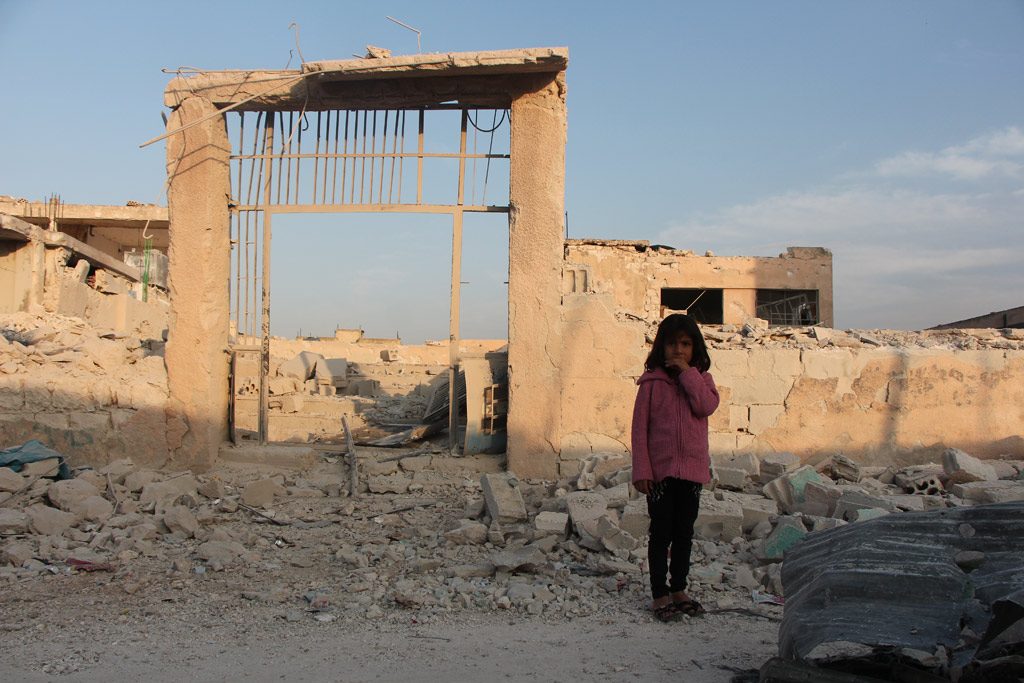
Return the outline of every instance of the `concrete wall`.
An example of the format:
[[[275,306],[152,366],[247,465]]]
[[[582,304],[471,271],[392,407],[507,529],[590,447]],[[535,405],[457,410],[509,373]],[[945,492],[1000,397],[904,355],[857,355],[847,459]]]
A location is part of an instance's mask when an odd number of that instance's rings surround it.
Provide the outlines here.
[[[1004,337],[999,333],[980,334],[954,343],[942,343],[922,333],[893,333],[893,345],[876,346],[836,330],[834,342],[817,341],[796,327],[760,339],[711,342],[712,370],[723,400],[710,422],[713,453],[790,451],[808,460],[841,452],[868,465],[933,461],[944,447],[958,447],[980,457],[1024,454],[1024,335]],[[563,379],[560,475],[576,474],[579,459],[593,452],[628,452],[632,405],[639,376],[657,320],[643,321],[623,316],[612,293],[567,295],[562,308],[566,345]],[[705,331],[730,338],[713,328]]]
[[[740,324],[756,314],[756,294],[758,289],[818,290],[819,294],[819,318],[824,326],[833,326],[832,255],[825,249],[792,247],[778,257],[740,257],[698,256],[689,251],[650,247],[647,242],[623,242],[591,240],[567,240],[565,250],[565,278],[562,289],[568,293],[579,290],[583,279],[589,292],[611,294],[615,306],[643,317],[654,318],[660,315],[661,289],[666,288],[703,288],[723,290],[723,322]]]

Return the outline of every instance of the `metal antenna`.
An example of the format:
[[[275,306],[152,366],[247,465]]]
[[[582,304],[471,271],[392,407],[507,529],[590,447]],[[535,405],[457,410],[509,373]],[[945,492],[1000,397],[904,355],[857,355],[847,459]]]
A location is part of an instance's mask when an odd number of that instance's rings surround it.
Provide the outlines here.
[[[421,31],[395,18],[386,15],[385,18],[413,32],[417,35],[417,53],[422,53],[421,44]]]

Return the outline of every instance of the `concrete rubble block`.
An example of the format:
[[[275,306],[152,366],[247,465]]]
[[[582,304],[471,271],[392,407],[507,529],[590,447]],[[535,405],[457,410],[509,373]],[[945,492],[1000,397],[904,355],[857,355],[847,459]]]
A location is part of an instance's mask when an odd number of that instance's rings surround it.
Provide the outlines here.
[[[278,368],[278,375],[284,377],[292,377],[303,382],[312,378],[316,365],[319,360],[323,359],[322,355],[307,351],[303,351],[291,359],[281,364]]]
[[[301,412],[304,406],[304,400],[301,394],[295,393],[293,394],[288,394],[281,397],[281,411],[288,414]]]
[[[631,491],[630,484],[625,482],[612,487],[599,490],[598,492],[605,497],[609,508],[621,509],[629,502]]]
[[[494,566],[495,570],[512,572],[517,571],[523,571],[532,572],[543,566],[547,560],[545,555],[537,546],[527,545],[516,549],[504,550],[493,553],[490,559]]]
[[[645,498],[639,498],[634,500],[630,500],[623,509],[619,522],[620,528],[635,538],[640,539],[647,535],[650,525],[650,521]]]
[[[944,472],[941,467],[935,465],[917,466],[894,474],[894,484],[908,493],[923,495],[936,495],[946,490],[940,477]]]
[[[174,476],[162,481],[154,481],[143,486],[139,499],[140,505],[145,506],[152,504],[165,504],[173,502],[182,496],[197,496],[199,483],[190,472],[182,475]]]
[[[737,491],[742,491],[749,480],[748,474],[745,470],[726,467],[716,467],[715,472],[717,479],[718,486],[722,488]]]
[[[607,518],[602,518],[598,524],[598,530],[600,534],[601,544],[605,550],[617,554],[620,552],[629,552],[639,547],[640,541],[627,532],[621,529],[618,525],[606,521]]]
[[[563,538],[567,538],[569,530],[569,514],[560,512],[547,511],[538,513],[534,520],[534,527],[538,535],[554,535]]]
[[[348,363],[347,359],[341,358],[322,358],[317,360],[314,369],[314,378],[318,384],[326,384],[333,387],[344,387],[348,377]]]
[[[805,520],[809,519],[811,522],[811,530],[814,532],[830,530],[849,523],[844,520],[838,519],[831,517],[805,517]]]
[[[47,458],[47,459],[26,463],[22,467],[20,473],[23,477],[30,478],[38,476],[41,477],[48,477],[52,478],[57,476],[60,468],[60,459],[56,458]]]
[[[1019,478],[1020,473],[1019,468],[1009,461],[998,460],[994,460],[986,463],[993,467],[999,479],[1011,480]]]
[[[142,490],[146,484],[159,480],[160,476],[158,472],[151,470],[138,470],[126,475],[123,483],[129,492],[137,492]]]
[[[694,526],[694,532],[697,537],[710,540],[730,541],[734,538],[743,536],[743,507],[734,499],[717,500],[711,492],[702,492],[698,516]]]
[[[528,516],[524,500],[514,478],[506,474],[483,474],[480,481],[489,516],[500,523],[514,523],[528,520]]]
[[[265,478],[247,484],[242,491],[241,498],[241,502],[251,507],[259,507],[264,508],[272,505],[276,496],[282,496],[286,495],[286,490],[277,478]]]
[[[28,481],[20,474],[7,467],[0,466],[0,492],[16,492],[21,490],[25,486]]]
[[[834,454],[825,465],[825,471],[829,472],[833,478],[840,479],[856,483],[861,481],[863,474],[859,465],[853,460],[842,454]]]
[[[37,504],[24,509],[30,520],[30,528],[34,533],[47,536],[54,536],[62,534],[65,530],[73,526],[79,521],[76,515],[45,505]]]
[[[197,556],[216,568],[223,568],[235,563],[248,553],[245,546],[235,541],[217,540],[210,540],[200,545],[195,552]]]
[[[488,531],[488,527],[481,523],[475,521],[463,519],[460,526],[445,533],[444,535],[448,542],[457,545],[477,545],[482,544],[487,541]]]
[[[379,494],[390,493],[399,494],[407,492],[412,481],[409,477],[401,474],[392,474],[390,475],[379,475],[367,477],[367,485],[371,493],[375,493]]]
[[[565,496],[567,510],[571,520],[574,525],[595,521],[605,515],[608,509],[607,500],[604,495],[597,492],[575,491]]]
[[[632,465],[601,476],[601,483],[607,488],[611,488],[623,484],[630,484],[632,480]]]
[[[589,490],[594,488],[603,476],[620,470],[631,465],[631,459],[629,455],[624,453],[595,453],[579,461],[579,473],[576,485],[579,490]]]
[[[956,484],[951,487],[951,493],[964,500],[982,504],[1014,502],[1024,500],[1024,481],[1015,481],[997,480],[995,481],[981,481]]]
[[[862,490],[854,488],[844,489],[835,505],[835,509],[832,516],[849,521],[855,521],[855,511],[869,509],[882,509],[888,512],[896,512],[896,506],[884,497],[870,495]]]
[[[763,540],[757,553],[758,560],[777,562],[783,559],[785,552],[805,537],[808,533],[802,521],[796,517],[782,516],[778,520],[772,532]]]
[[[26,513],[19,510],[0,508],[0,534],[8,535],[23,534],[28,532],[30,523],[30,518]]]
[[[227,492],[225,484],[220,479],[212,479],[198,486],[198,493],[211,500],[224,498]]]
[[[886,515],[891,514],[889,510],[878,508],[861,508],[847,513],[848,521],[852,522],[865,521]]]
[[[726,456],[720,456],[712,458],[716,467],[743,470],[749,477],[758,477],[760,473],[760,461],[758,457],[751,453],[739,453]]]
[[[843,490],[829,482],[824,481],[818,482],[811,481],[806,484],[804,490],[804,501],[796,506],[796,510],[805,515],[824,517],[833,517],[837,501],[843,496]]]
[[[291,376],[268,378],[268,391],[271,396],[282,396],[294,393],[300,391],[300,387],[305,388],[301,382],[297,384],[297,380]]]
[[[745,534],[750,534],[759,523],[770,523],[771,518],[779,514],[778,504],[773,500],[762,496],[746,494],[728,494],[727,499],[737,502],[741,507],[743,518],[742,527]]]
[[[774,453],[763,456],[760,461],[759,470],[760,477],[762,482],[769,482],[788,472],[795,470],[801,466],[801,461],[799,457],[792,453]]]
[[[199,529],[199,524],[195,516],[187,507],[180,505],[174,505],[167,509],[162,520],[165,526],[173,533],[180,533],[187,538],[194,537]]]
[[[83,520],[91,522],[100,522],[104,521],[113,515],[114,509],[112,503],[100,496],[96,495],[73,500],[69,504],[67,511]]]
[[[47,490],[47,496],[51,503],[62,510],[70,512],[72,504],[83,499],[99,495],[100,491],[95,486],[81,479],[72,479],[54,482]]]
[[[996,481],[999,477],[994,467],[956,448],[949,448],[943,454],[943,469],[948,478],[947,485],[979,481]]]
[[[16,567],[21,567],[34,558],[34,551],[28,543],[13,541],[0,546],[0,566],[4,566],[8,565]]]
[[[763,487],[764,494],[777,502],[781,511],[785,513],[796,512],[805,501],[805,487],[809,482],[822,483],[823,479],[812,466],[803,466],[781,475],[771,481]]]
[[[127,476],[136,469],[134,463],[129,459],[120,459],[110,463],[99,470],[99,473],[105,477],[109,475],[112,482],[116,484],[123,484]]]

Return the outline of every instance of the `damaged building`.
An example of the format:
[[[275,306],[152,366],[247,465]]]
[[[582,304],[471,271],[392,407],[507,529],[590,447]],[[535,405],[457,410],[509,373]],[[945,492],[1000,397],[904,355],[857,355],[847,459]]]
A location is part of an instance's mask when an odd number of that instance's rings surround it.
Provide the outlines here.
[[[631,620],[645,600],[647,504],[630,485],[629,432],[635,385],[659,320],[669,311],[687,311],[702,323],[722,401],[709,423],[714,479],[702,495],[690,585],[731,634],[760,633],[735,647],[773,646],[774,622],[782,619],[781,651],[762,680],[805,680],[851,662],[872,673],[895,660],[938,673],[1001,671],[1020,643],[988,616],[1020,608],[1021,550],[1002,537],[1019,527],[1024,495],[1024,330],[995,328],[900,331],[835,329],[832,254],[823,247],[792,246],[777,257],[716,256],[637,241],[565,238],[566,49],[538,49],[307,62],[295,70],[180,73],[166,86],[167,148],[170,205],[110,207],[0,199],[0,443],[26,445],[0,451],[0,579],[66,582],[65,596],[11,609],[11,642],[46,641],[32,623],[95,590],[117,591],[88,605],[96,614],[127,601],[162,619],[200,615],[184,623],[245,634],[255,619],[333,623],[354,632],[408,609],[427,619],[454,611],[513,611],[560,620],[612,613]],[[271,335],[270,253],[276,216],[307,213],[427,213],[450,218],[452,244],[449,337],[420,344],[370,337],[347,320],[331,336],[287,338]],[[463,339],[459,317],[462,229],[467,213],[508,216],[508,339]],[[492,164],[505,167],[508,189],[489,203],[473,191],[473,179]],[[472,133],[504,126],[505,144],[482,153]],[[897,631],[918,621],[918,598],[929,629],[899,641]],[[847,607],[869,626],[840,628]],[[111,581],[85,584],[86,572],[111,573]],[[921,565],[908,574],[903,555],[912,549]],[[218,581],[215,611],[203,581]],[[890,585],[901,587],[902,601],[885,601]],[[853,638],[852,651],[832,647]]]

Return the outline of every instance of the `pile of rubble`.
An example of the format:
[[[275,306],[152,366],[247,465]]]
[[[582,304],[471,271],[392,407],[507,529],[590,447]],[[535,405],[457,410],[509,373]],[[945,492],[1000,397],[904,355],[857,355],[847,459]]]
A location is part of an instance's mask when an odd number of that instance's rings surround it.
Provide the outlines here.
[[[23,581],[94,570],[111,571],[129,594],[156,580],[183,589],[223,571],[238,576],[241,597],[280,605],[286,618],[332,620],[340,607],[376,619],[397,607],[433,611],[510,609],[558,618],[595,613],[609,594],[627,594],[636,605],[646,601],[646,504],[629,485],[630,471],[624,455],[598,454],[582,462],[579,477],[556,483],[521,481],[501,470],[500,458],[454,458],[427,449],[404,453],[360,448],[363,494],[351,498],[341,464],[328,462],[309,472],[270,475],[248,468],[205,474],[156,472],[121,460],[66,480],[47,479],[44,462],[20,472],[0,467],[0,580]],[[951,449],[941,465],[900,471],[861,468],[839,455],[816,469],[787,454],[738,458],[717,467],[717,487],[705,491],[696,528],[692,589],[711,609],[733,609],[759,602],[781,602],[781,561],[786,550],[808,533],[893,513],[1024,498],[1023,463],[979,461]]]
[[[730,324],[700,326],[710,348],[757,348],[761,347],[806,349],[827,348],[848,348],[853,349],[894,347],[903,349],[920,348],[940,348],[956,350],[978,350],[987,349],[1010,350],[1024,350],[1024,329],[954,329],[911,331],[893,330],[842,330],[817,326],[771,326],[767,320],[754,318],[742,325]],[[652,342],[657,322],[649,324],[648,340]]]

